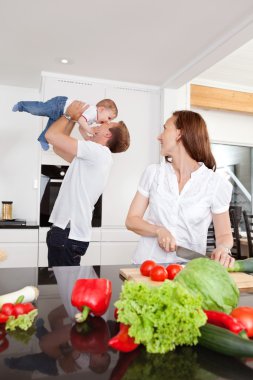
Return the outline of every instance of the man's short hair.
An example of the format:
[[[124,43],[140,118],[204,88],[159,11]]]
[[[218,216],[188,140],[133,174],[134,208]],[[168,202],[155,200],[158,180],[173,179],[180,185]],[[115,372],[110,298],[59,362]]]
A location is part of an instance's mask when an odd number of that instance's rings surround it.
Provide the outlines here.
[[[115,122],[112,124],[116,125],[110,128],[109,129],[112,135],[110,139],[108,140],[107,145],[109,149],[110,149],[112,153],[118,153],[126,151],[130,145],[130,135],[128,130],[124,122],[122,121],[118,121],[120,122]]]
[[[115,119],[118,115],[118,109],[114,101],[110,99],[104,99],[100,101],[96,104],[96,107],[104,107],[112,111],[115,117]]]

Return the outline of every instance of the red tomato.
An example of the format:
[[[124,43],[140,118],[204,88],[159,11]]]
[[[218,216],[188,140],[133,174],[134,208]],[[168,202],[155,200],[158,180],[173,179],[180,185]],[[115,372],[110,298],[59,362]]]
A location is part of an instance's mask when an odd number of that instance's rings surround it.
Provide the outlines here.
[[[246,332],[248,336],[249,337],[253,337],[253,308],[251,307],[236,307],[231,313],[232,316],[242,323],[245,327]]]
[[[0,325],[2,323],[6,323],[9,317],[6,315],[0,312]]]
[[[157,265],[153,267],[150,272],[150,276],[151,280],[156,281],[163,281],[168,278],[168,274],[166,268],[161,265]]]
[[[6,303],[2,305],[1,312],[6,315],[9,316],[13,315],[15,316],[14,304],[12,303]]]
[[[150,275],[150,273],[151,269],[155,267],[156,265],[157,264],[153,261],[151,260],[147,260],[143,262],[140,267],[140,271],[143,276],[147,276],[148,278]]]
[[[27,314],[31,311],[35,309],[35,308],[32,303],[17,303],[19,304],[14,304],[15,315],[18,316],[18,315]]]
[[[183,269],[183,266],[182,266],[178,264],[171,264],[166,267],[166,268],[168,275],[168,279],[173,280],[174,278],[177,274],[178,273]]]

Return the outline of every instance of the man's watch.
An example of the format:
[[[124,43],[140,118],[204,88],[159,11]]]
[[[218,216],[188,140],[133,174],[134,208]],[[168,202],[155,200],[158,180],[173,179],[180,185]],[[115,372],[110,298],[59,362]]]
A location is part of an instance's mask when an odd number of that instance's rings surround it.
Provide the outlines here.
[[[65,113],[61,116],[64,116],[68,121],[72,121],[72,119],[70,115],[66,113]]]

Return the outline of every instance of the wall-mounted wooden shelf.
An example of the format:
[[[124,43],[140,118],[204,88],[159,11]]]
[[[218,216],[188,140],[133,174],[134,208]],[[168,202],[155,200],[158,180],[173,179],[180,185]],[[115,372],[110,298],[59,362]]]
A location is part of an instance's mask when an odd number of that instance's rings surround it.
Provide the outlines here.
[[[229,111],[233,111],[253,114],[253,93],[244,92],[225,89],[218,88],[199,85],[191,84],[191,93],[190,98],[191,106],[204,108],[211,109],[215,109]]]

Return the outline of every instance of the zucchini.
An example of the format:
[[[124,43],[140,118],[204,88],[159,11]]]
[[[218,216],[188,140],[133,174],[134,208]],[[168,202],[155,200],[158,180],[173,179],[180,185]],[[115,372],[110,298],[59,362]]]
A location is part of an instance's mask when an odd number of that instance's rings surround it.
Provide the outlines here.
[[[235,261],[234,267],[228,269],[229,272],[238,272],[253,273],[253,258],[249,258],[244,260],[239,260]]]
[[[242,337],[233,333],[226,329],[208,323],[200,328],[201,336],[198,340],[198,343],[202,346],[219,353],[231,356],[240,357],[253,357],[253,341]]]

